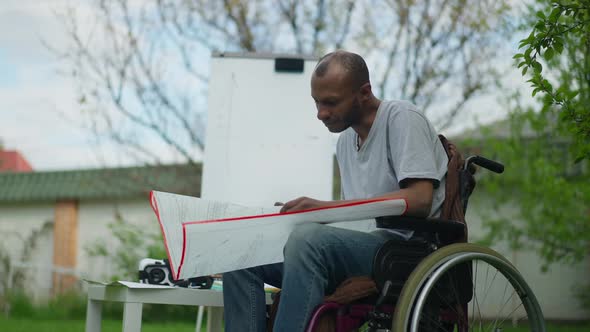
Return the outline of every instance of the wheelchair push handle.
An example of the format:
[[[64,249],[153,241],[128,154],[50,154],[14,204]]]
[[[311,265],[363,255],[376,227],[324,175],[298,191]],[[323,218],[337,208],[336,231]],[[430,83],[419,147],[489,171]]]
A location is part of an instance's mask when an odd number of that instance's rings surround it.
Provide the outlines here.
[[[464,169],[468,169],[469,165],[469,164],[473,163],[487,169],[496,173],[503,173],[504,169],[504,165],[500,163],[493,160],[491,160],[481,156],[475,155],[476,156],[471,156],[466,159],[465,162]]]

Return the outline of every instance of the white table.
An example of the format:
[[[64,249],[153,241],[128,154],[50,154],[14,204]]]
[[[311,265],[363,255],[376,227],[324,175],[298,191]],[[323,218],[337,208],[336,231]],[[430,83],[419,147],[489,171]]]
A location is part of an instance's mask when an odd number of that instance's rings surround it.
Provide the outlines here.
[[[106,301],[119,302],[124,302],[123,323],[122,332],[141,332],[142,304],[144,303],[201,306],[205,306],[209,307],[207,325],[207,331],[222,331],[223,301],[222,291],[210,290],[189,289],[176,287],[166,288],[132,288],[121,285],[93,285],[88,286],[88,297],[86,321],[86,332],[101,332],[102,302]],[[272,304],[271,294],[266,293],[266,304]]]

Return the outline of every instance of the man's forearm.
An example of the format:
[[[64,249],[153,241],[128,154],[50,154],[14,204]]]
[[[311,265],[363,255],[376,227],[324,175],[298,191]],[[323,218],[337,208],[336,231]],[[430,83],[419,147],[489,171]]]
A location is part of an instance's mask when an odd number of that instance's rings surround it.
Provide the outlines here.
[[[433,191],[433,186],[431,180],[416,180],[410,182],[407,188],[375,197],[377,199],[404,199],[408,207],[406,214],[412,216],[423,217],[427,217],[430,213],[432,203]],[[307,197],[300,197],[284,204],[281,209],[281,213],[333,206],[363,201],[364,199],[338,200],[334,201],[326,201],[318,200]]]

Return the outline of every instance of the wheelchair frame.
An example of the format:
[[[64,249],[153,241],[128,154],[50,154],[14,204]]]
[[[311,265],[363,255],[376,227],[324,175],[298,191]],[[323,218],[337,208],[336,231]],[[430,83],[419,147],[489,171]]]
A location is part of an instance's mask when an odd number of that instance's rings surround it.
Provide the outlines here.
[[[412,271],[401,290],[392,314],[380,312],[379,309],[387,295],[389,284],[382,288],[379,299],[368,314],[370,321],[375,318],[388,319],[392,316],[391,330],[386,328],[381,324],[369,321],[369,331],[391,331],[406,332],[431,331],[430,328],[425,328],[421,324],[422,315],[429,296],[435,296],[437,285],[442,283],[444,274],[462,265],[468,264],[473,290],[477,283],[477,271],[473,272],[471,264],[483,262],[491,266],[496,272],[502,275],[512,287],[523,305],[528,318],[528,323],[531,331],[546,332],[542,311],[534,294],[516,268],[504,257],[490,248],[468,243],[454,243],[435,250],[423,259]],[[377,218],[378,227],[405,229],[433,234],[436,238],[436,245],[441,244],[437,234],[465,234],[465,224],[456,221],[393,216]],[[459,188],[463,212],[467,210],[468,199],[471,191],[468,187],[469,180],[473,177],[474,169],[472,163],[497,173],[502,173],[504,169],[503,164],[478,156],[471,156],[464,161],[464,165],[459,172]],[[451,315],[450,323],[437,328],[437,331],[448,332],[456,330],[461,332],[474,330],[469,321],[469,311],[466,303],[456,303],[458,314]],[[320,315],[330,311],[341,310],[344,305],[326,303],[317,308],[309,324],[307,331],[314,332]],[[336,323],[337,332],[349,332],[340,328],[344,325]],[[502,331],[502,329],[492,326],[492,331]],[[475,306],[477,298],[469,300]],[[364,311],[367,304],[360,304]],[[446,282],[451,285],[457,281]],[[350,304],[348,308],[359,304]]]

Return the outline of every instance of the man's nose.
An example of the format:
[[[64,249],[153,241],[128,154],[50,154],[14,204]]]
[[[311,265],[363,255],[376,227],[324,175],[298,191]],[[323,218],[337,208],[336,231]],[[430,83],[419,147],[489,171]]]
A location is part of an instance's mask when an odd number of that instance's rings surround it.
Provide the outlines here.
[[[318,107],[317,116],[318,119],[322,121],[324,121],[328,120],[330,116],[329,112],[324,109],[320,107]]]

